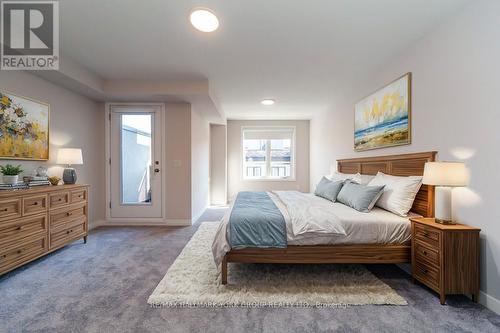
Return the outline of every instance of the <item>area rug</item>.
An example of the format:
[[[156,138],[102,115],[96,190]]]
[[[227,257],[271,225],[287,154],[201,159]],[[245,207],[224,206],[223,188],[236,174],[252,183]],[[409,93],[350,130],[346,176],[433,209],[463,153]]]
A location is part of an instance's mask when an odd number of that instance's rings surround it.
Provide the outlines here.
[[[376,277],[364,265],[290,265],[258,264],[228,264],[229,285],[220,284],[220,274],[212,258],[211,244],[219,224],[215,222],[206,222],[201,224],[198,230],[169,269],[149,298],[148,303],[155,307],[343,307],[351,305],[385,304],[392,305],[407,305],[406,301],[387,285]]]

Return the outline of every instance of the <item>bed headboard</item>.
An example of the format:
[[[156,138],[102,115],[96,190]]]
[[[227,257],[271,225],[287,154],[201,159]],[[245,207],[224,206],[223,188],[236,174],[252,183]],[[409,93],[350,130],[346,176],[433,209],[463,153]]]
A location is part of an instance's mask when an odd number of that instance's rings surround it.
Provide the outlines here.
[[[424,165],[427,162],[435,161],[436,151],[427,152],[369,157],[354,158],[348,159],[341,159],[337,160],[337,168],[339,172],[346,173],[357,173],[373,175],[380,171],[386,174],[398,176],[418,176],[423,175]],[[434,186],[426,185],[422,186],[416,197],[411,210],[412,211],[425,217],[434,217]]]

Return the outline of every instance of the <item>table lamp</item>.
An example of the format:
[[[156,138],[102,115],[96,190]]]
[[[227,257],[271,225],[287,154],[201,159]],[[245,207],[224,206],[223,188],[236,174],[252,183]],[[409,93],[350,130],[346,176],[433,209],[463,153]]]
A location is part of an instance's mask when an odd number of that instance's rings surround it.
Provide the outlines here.
[[[452,220],[452,187],[459,187],[468,185],[469,175],[467,169],[464,163],[460,162],[427,162],[424,167],[423,184],[436,186],[435,191],[435,222],[443,224],[455,224]]]
[[[75,148],[62,148],[58,150],[57,160],[57,164],[65,164],[68,166],[64,169],[63,176],[63,180],[65,184],[75,184],[77,179],[76,170],[70,166],[73,165],[82,165],[83,163],[82,150]]]

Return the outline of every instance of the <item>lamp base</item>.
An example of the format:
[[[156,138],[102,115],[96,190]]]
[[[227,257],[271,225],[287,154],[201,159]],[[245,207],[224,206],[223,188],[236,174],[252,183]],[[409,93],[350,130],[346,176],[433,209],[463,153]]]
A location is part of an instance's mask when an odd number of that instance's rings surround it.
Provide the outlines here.
[[[74,168],[65,168],[63,174],[63,182],[66,184],[75,184],[77,179],[77,177],[76,172]]]
[[[435,222],[440,224],[447,225],[455,225],[456,223],[451,220],[448,220],[435,218]]]

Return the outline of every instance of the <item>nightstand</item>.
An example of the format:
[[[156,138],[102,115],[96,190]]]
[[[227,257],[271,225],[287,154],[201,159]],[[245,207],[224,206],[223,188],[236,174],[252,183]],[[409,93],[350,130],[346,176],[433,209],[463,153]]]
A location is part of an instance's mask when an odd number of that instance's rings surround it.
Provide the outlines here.
[[[446,294],[471,294],[473,302],[477,302],[479,287],[479,235],[480,229],[462,224],[446,225],[436,223],[433,218],[410,218],[412,226],[412,278],[424,284],[439,294],[441,304],[445,303]]]

